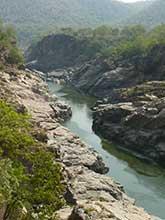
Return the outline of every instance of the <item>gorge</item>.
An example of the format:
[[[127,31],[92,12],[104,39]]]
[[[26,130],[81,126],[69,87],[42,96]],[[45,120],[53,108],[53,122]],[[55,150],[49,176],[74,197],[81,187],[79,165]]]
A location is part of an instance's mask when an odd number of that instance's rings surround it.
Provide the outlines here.
[[[163,207],[165,201],[164,196],[164,168],[159,167],[159,164],[164,167],[164,118],[163,114],[164,104],[164,45],[154,45],[145,56],[138,54],[125,58],[115,59],[107,59],[104,57],[94,57],[96,52],[90,43],[87,39],[76,39],[72,36],[64,34],[58,35],[51,35],[40,41],[36,47],[30,49],[27,53],[27,67],[31,69],[36,69],[44,72],[47,80],[57,84],[49,83],[50,91],[58,95],[69,104],[71,105],[73,113],[72,118],[63,125],[79,136],[94,148],[103,158],[110,169],[110,176],[112,176],[123,185],[127,193],[136,200],[138,205],[145,207],[148,211],[158,216],[163,219],[164,215]],[[97,134],[93,134],[92,127]],[[91,107],[93,111],[93,120],[92,117]],[[149,184],[152,185],[150,189]],[[107,138],[110,142],[106,141]]]
[[[23,194],[22,202],[23,208],[18,204],[16,207],[17,212],[10,213],[12,219],[25,219],[31,212],[40,216],[41,212],[37,213],[35,202],[42,204],[44,197],[46,205],[51,206],[44,219],[49,215],[55,214],[52,206],[52,199],[55,193],[59,192],[59,188],[54,191],[54,187],[59,187],[59,183],[56,179],[55,184],[51,189],[55,176],[51,179],[50,177],[52,169],[45,167],[51,164],[52,160],[46,155],[53,155],[53,165],[60,165],[63,176],[62,184],[65,184],[64,194],[62,194],[53,203],[57,204],[63,195],[65,200],[65,205],[58,204],[60,208],[56,208],[55,216],[62,220],[74,219],[73,220],[90,218],[94,220],[107,219],[119,219],[123,220],[128,219],[147,220],[158,219],[148,214],[141,208],[135,206],[134,201],[127,196],[124,191],[123,186],[116,182],[110,177],[105,175],[109,170],[98,153],[90,148],[91,147],[75,134],[65,127],[60,124],[64,121],[71,116],[68,105],[61,103],[57,97],[53,96],[48,93],[47,86],[39,76],[35,73],[28,70],[10,69],[9,67],[0,73],[1,81],[1,97],[5,97],[11,103],[16,107],[19,114],[23,114],[27,110],[31,116],[31,121],[35,126],[32,131],[38,146],[33,146],[33,150],[28,153],[35,157],[35,152],[38,148],[44,152],[38,156],[34,169],[37,165],[41,169],[37,173],[35,181],[32,186],[29,191],[34,190],[32,195],[35,200],[30,199]],[[42,186],[45,194],[45,190],[51,191],[51,197],[44,196],[41,201],[38,195],[38,188],[41,197],[42,190]],[[0,211],[1,219],[5,215],[3,205]],[[35,204],[33,212],[29,209],[30,203]],[[55,169],[52,174],[58,176],[59,170]],[[51,93],[57,88],[53,83]],[[21,155],[26,155],[26,150],[23,150]],[[49,180],[51,184],[47,185]],[[7,183],[4,181],[3,186]],[[17,185],[22,188],[22,185]],[[42,173],[43,177],[40,177]],[[39,177],[39,183],[37,180]],[[41,211],[43,206],[41,206]]]
[[[145,158],[138,159],[138,157],[132,155],[120,148],[119,149],[112,143],[108,142],[104,139],[94,134],[92,130],[92,113],[90,109],[95,102],[95,98],[81,94],[69,86],[55,84],[50,82],[48,83],[51,94],[55,94],[62,100],[69,104],[72,108],[72,118],[68,121],[63,124],[88,144],[102,156],[106,164],[110,169],[108,174],[123,185],[128,195],[136,200],[136,204],[145,208],[148,212],[160,217],[162,220],[164,217],[164,212],[163,208],[165,204],[165,198],[164,183],[165,179],[164,170],[160,167],[151,163],[146,162]]]
[[[96,132],[101,134],[105,138],[123,145],[126,149],[146,157],[163,166],[164,166],[165,151],[164,126],[164,79],[165,75],[164,44],[160,43],[147,47],[145,54],[139,46],[136,50],[132,45],[129,53],[127,47],[121,51],[119,57],[111,57],[111,54],[107,59],[104,55],[93,58],[98,50],[90,40],[86,38],[82,39],[63,34],[47,36],[34,47],[29,49],[27,53],[28,68],[32,68],[46,72],[46,77],[50,80],[61,80],[71,85],[77,90],[89,95],[91,95],[104,100],[94,108],[94,122],[93,127]],[[137,31],[141,33],[143,29],[136,27],[129,30],[133,32]],[[149,40],[148,33],[144,37],[144,41]],[[118,50],[115,45],[111,50]],[[131,39],[130,44],[134,44]],[[135,35],[135,42],[137,36]],[[127,39],[125,44],[127,45]],[[135,51],[140,49],[140,51]]]
[[[165,98],[165,34],[164,13],[165,5],[163,0],[150,0],[129,4],[116,0],[46,0],[15,0],[2,0],[0,11],[5,22],[0,21],[0,177],[0,220],[165,220],[165,214]],[[15,24],[16,33],[9,23]]]

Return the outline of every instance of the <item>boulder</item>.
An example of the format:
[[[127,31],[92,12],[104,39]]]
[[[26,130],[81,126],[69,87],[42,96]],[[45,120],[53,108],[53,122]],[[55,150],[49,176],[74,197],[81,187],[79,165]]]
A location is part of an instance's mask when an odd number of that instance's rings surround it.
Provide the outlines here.
[[[55,114],[51,116],[54,118],[57,118],[62,121],[65,121],[71,118],[72,114],[72,110],[71,107],[67,104],[61,101],[57,101],[55,102],[50,104],[50,106],[53,110],[53,114]]]
[[[82,208],[78,206],[74,207],[74,208],[71,214],[68,219],[69,220],[91,220],[89,218],[83,209],[84,208]]]

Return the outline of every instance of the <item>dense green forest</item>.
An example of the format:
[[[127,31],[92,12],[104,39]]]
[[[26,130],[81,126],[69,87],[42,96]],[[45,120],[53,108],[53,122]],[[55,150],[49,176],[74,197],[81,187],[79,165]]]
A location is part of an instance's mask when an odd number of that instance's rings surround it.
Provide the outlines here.
[[[128,4],[113,0],[102,0],[104,1],[94,0],[91,3],[91,0],[73,0],[69,1],[65,0],[48,0],[45,5],[45,1],[41,0],[19,0],[15,1],[11,0],[1,0],[0,14],[5,23],[14,25],[17,31],[19,42],[22,47],[26,47],[30,44],[37,41],[40,37],[40,36],[44,36],[51,31],[56,29],[57,30],[62,27],[82,28],[86,28],[90,27],[95,28],[98,26],[105,25],[116,26],[120,27],[125,25],[132,24],[130,25],[139,24],[144,25],[147,29],[152,28],[165,22],[165,4],[164,0],[152,0],[143,2],[137,2],[132,4]]]
[[[156,0],[152,2],[154,3],[145,8],[141,11],[135,15],[125,21],[125,24],[142,24],[146,26],[147,27],[153,27],[160,24],[165,23],[165,1],[163,0]]]
[[[164,24],[157,26],[151,30],[147,30],[144,26],[140,25],[134,25],[126,26],[122,28],[115,28],[108,26],[101,26],[94,29],[88,28],[77,30],[70,28],[64,28],[53,33],[58,34],[64,34],[73,36],[80,40],[84,40],[88,41],[89,45],[89,50],[85,50],[86,55],[91,55],[93,49],[93,53],[97,56],[102,56],[107,58],[122,59],[128,58],[134,56],[144,56],[155,46],[161,44],[165,44],[165,25]]]
[[[121,24],[130,17],[141,11],[150,5],[150,2],[142,2],[131,4],[126,4],[119,1],[111,0],[71,0],[46,0],[46,4],[44,0],[19,0],[15,1],[11,0],[1,0],[0,14],[5,23],[9,23],[14,24],[18,32],[19,39],[21,43],[21,46],[26,46],[30,42],[34,41],[38,36],[43,33],[56,28],[65,27],[72,27],[76,28],[83,27],[95,27],[101,25],[107,24],[112,25],[119,25]]]
[[[62,27],[83,28],[83,27],[87,28],[90,27],[94,28],[103,25],[120,26],[131,24],[139,24],[143,25],[147,28],[152,28],[165,22],[165,4],[164,0],[154,0],[143,2],[139,2],[131,4],[128,4],[113,0],[105,0],[101,1],[95,0],[91,2],[90,0],[73,0],[69,1],[65,0],[48,0],[46,4],[44,0],[19,0],[15,1],[11,0],[2,0],[1,3],[0,12],[1,16],[5,23],[13,24],[17,31],[20,44],[22,47],[26,47],[30,44],[37,41],[42,36],[44,36],[51,31],[56,29],[57,30]]]
[[[124,28],[119,31],[116,30],[115,34],[108,37],[107,35],[107,40],[105,40],[105,45],[101,44],[101,54],[107,57],[121,58],[123,59],[128,58],[134,56],[139,56],[137,55],[143,56],[147,55],[147,54],[151,49],[157,45],[160,45],[165,44],[165,25],[160,25],[156,27],[149,31],[144,28],[144,27],[140,25],[137,25],[133,26],[128,26]],[[106,33],[104,36],[105,38],[106,39]]]

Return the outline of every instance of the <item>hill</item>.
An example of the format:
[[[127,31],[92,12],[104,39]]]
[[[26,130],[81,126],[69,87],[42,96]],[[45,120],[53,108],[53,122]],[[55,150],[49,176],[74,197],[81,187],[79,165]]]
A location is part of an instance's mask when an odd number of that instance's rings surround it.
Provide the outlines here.
[[[126,23],[137,24],[142,24],[148,27],[153,27],[160,24],[165,23],[165,1],[163,0],[156,0],[152,2],[152,4],[147,7],[145,7],[142,11],[131,17],[131,19],[128,19]]]
[[[96,0],[90,1],[92,0],[69,0],[71,1],[63,0],[48,0],[45,5],[45,1],[41,0],[30,0],[32,1],[24,0],[19,0],[15,1],[9,0],[1,0],[1,7],[0,11],[1,15],[6,22],[13,23],[17,25],[28,25],[32,24],[39,25],[37,24],[44,25],[44,24],[48,25],[52,24],[62,26],[77,26],[81,25],[85,26],[92,25],[96,25],[102,23],[118,23],[124,18],[135,12],[132,11],[135,7],[132,5],[113,0],[106,0],[100,1]],[[141,9],[141,4],[136,4],[139,5],[139,9]],[[136,6],[136,12],[138,10]]]
[[[34,33],[43,34],[42,32],[52,29],[54,30],[57,27],[65,27],[69,26],[77,28],[78,27],[92,27],[103,24],[115,25],[121,23],[129,17],[140,11],[148,5],[148,3],[126,4],[119,1],[113,0],[101,0],[103,1],[95,0],[56,0],[47,0],[46,2],[43,0],[19,0],[15,1],[11,0],[1,0],[0,14],[3,19],[6,23],[11,23],[15,25],[21,39],[24,44],[27,39],[35,39]]]

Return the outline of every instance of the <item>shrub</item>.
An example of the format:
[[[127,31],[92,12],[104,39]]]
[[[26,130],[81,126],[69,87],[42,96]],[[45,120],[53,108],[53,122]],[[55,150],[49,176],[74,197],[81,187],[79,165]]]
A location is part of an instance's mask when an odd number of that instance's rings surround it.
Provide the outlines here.
[[[62,183],[63,178],[60,165],[55,162],[54,154],[46,150],[43,146],[43,144],[35,141],[30,134],[33,127],[32,126],[29,121],[29,116],[25,113],[17,113],[13,107],[1,100],[0,104],[0,173],[1,177],[0,182],[0,206],[5,210],[3,218],[5,220],[24,220],[41,219],[39,220],[53,219],[54,214],[63,204],[63,196],[64,186]],[[22,211],[26,209],[26,213]]]
[[[64,189],[64,187],[61,183],[62,180],[61,169],[60,165],[54,163],[54,158],[50,152],[47,152],[43,150],[34,153],[32,157],[32,171],[30,174],[29,182],[30,192],[28,202],[32,205],[33,213],[35,213],[38,217],[38,219],[44,219],[42,220],[51,219],[55,211],[56,210],[57,210],[63,205],[64,201],[62,198],[62,194]]]
[[[23,63],[23,56],[21,52],[18,48],[16,44],[16,34],[12,26],[7,26],[2,24],[4,23],[0,22],[0,49],[2,52],[6,51],[5,56],[6,62],[10,64],[19,64],[19,65]]]
[[[34,144],[34,141],[30,135],[29,137],[29,130],[31,126],[29,122],[29,116],[26,114],[18,114],[11,106],[7,105],[4,101],[0,101],[0,146],[2,150],[2,155],[8,157],[12,159],[17,159],[20,155],[25,153],[26,149]]]
[[[23,64],[24,60],[22,55],[20,51],[19,52],[18,48],[14,47],[11,47],[9,51],[8,58],[7,57],[7,62],[10,64],[19,64],[19,65]]]

